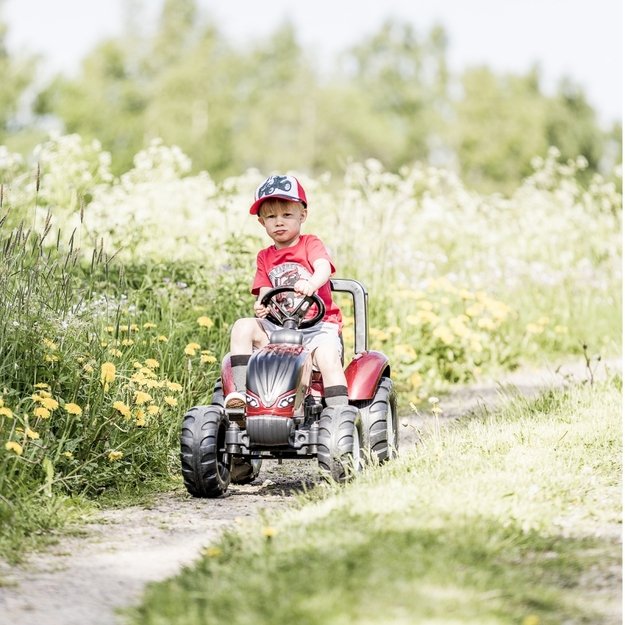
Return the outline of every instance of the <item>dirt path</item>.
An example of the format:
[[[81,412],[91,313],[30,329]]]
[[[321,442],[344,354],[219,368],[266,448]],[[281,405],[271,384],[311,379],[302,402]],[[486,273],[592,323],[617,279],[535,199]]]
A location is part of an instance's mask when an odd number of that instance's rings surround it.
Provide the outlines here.
[[[144,587],[148,582],[167,578],[197,558],[202,548],[215,540],[223,529],[236,523],[237,519],[259,514],[264,509],[273,509],[286,506],[295,492],[318,479],[316,462],[308,461],[287,461],[282,465],[266,461],[255,484],[231,487],[225,498],[214,500],[196,500],[181,492],[159,495],[152,506],[102,510],[77,537],[62,537],[57,545],[31,557],[25,565],[11,568],[0,561],[0,625],[116,625],[123,622],[115,611],[139,601]],[[552,369],[523,370],[498,381],[493,380],[457,390],[449,397],[440,401],[444,419],[457,418],[483,408],[490,408],[518,393],[531,397],[547,386],[562,385],[569,377],[585,379],[587,372],[579,363],[562,369],[557,373]],[[410,448],[416,440],[417,433],[430,418],[426,413],[403,416],[400,432],[400,452]]]

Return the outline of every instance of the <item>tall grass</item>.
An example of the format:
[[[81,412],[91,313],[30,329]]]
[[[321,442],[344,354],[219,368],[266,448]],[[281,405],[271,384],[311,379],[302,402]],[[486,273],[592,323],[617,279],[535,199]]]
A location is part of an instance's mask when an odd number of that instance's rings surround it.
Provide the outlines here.
[[[36,166],[3,153],[0,171],[2,222],[0,229],[0,503],[4,531],[28,526],[16,514],[51,523],[60,497],[80,495],[95,497],[109,489],[128,492],[145,486],[147,477],[166,478],[178,474],[176,447],[180,415],[190,406],[207,402],[229,342],[229,329],[236,318],[252,313],[249,285],[255,268],[255,251],[268,243],[247,207],[262,174],[253,170],[217,185],[206,172],[190,177],[188,159],[177,149],[155,142],[136,156],[134,167],[117,179],[109,173],[110,158],[98,144],[73,135],[52,138],[35,150]],[[524,360],[580,352],[584,343],[593,354],[619,353],[621,329],[620,268],[621,198],[614,184],[597,176],[585,187],[578,179],[583,163],[562,163],[552,151],[510,198],[468,192],[453,174],[416,163],[392,174],[375,161],[349,164],[342,181],[301,176],[311,201],[305,231],[319,234],[331,250],[339,276],[358,278],[370,291],[371,347],[388,353],[402,404],[417,403],[457,382],[468,382],[485,372],[514,368]],[[349,350],[352,332],[347,301],[342,303],[346,316],[345,338]]]
[[[229,623],[258,623],[295,622],[303,624],[390,623],[568,624],[615,624],[620,622],[620,585],[614,573],[620,569],[621,478],[620,377],[602,386],[585,386],[550,392],[534,402],[519,398],[496,414],[477,416],[423,439],[413,451],[389,465],[369,472],[344,488],[319,489],[303,498],[301,507],[240,526],[206,549],[201,560],[170,580],[152,585],[130,619],[135,625]]]

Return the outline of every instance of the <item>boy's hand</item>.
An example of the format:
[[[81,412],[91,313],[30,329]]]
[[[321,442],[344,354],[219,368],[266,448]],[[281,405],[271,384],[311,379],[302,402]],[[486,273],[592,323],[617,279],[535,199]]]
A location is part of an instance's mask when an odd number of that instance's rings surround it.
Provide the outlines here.
[[[255,301],[253,305],[254,312],[257,318],[264,318],[268,315],[269,311],[269,308],[262,305],[259,301]]]
[[[294,284],[293,288],[295,292],[307,296],[311,296],[316,292],[316,288],[306,279],[300,279]]]

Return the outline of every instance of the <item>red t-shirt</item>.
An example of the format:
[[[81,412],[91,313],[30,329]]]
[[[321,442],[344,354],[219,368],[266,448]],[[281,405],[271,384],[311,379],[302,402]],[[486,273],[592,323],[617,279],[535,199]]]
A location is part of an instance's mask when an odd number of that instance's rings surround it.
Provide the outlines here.
[[[319,259],[326,259],[330,264],[332,274],[336,271],[326,248],[319,238],[313,235],[301,235],[299,241],[295,246],[278,249],[273,245],[260,251],[257,256],[257,269],[251,291],[256,296],[262,287],[292,286],[300,279],[309,279],[314,273],[313,263]],[[340,309],[332,300],[330,283],[328,280],[317,292],[318,296],[322,299],[326,307],[326,311],[323,321],[335,323],[342,327],[342,317]]]

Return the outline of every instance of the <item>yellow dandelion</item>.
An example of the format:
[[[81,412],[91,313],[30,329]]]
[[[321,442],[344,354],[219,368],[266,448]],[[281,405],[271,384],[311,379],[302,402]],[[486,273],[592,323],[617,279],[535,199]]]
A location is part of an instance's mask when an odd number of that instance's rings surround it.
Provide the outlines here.
[[[109,386],[115,379],[116,373],[116,369],[115,365],[111,362],[107,361],[101,365],[100,379],[102,384],[107,391]]]
[[[44,396],[36,398],[33,396],[34,400],[39,402],[42,406],[52,411],[57,409],[59,405],[57,400],[56,400],[51,397],[46,397]]]
[[[416,352],[412,346],[405,344],[399,344],[395,346],[394,352],[396,356],[404,360],[414,360],[417,356]]]
[[[46,419],[50,418],[51,414],[50,410],[42,406],[38,406],[33,410],[33,414],[34,416],[42,419]]]
[[[526,329],[527,333],[532,334],[539,334],[543,332],[544,331],[544,327],[540,325],[532,323],[530,323],[526,325]]]
[[[207,355],[205,354],[200,357],[200,362],[203,364],[213,364],[217,362],[217,358],[213,355]]]
[[[86,372],[85,373],[89,374],[93,373],[94,369],[93,366],[89,364],[85,364],[82,369]]]
[[[159,335],[157,338],[158,341],[161,342],[168,342],[168,337],[164,335]]]
[[[480,303],[475,303],[470,306],[466,308],[465,313],[470,317],[475,317],[480,316],[484,309],[484,306]]]
[[[214,546],[211,546],[206,548],[203,552],[203,553],[206,557],[211,558],[219,557],[222,553],[222,549],[218,547]]]
[[[430,325],[435,325],[439,322],[440,318],[434,313],[428,310],[421,310],[417,312],[417,316],[421,323],[432,324]]]
[[[133,364],[133,368],[137,369],[141,369],[145,366],[140,362],[138,361],[134,361]]]
[[[66,403],[64,406],[65,411],[69,414],[80,416],[82,413],[82,409],[79,405],[69,402],[71,403]]]
[[[106,332],[111,333],[115,332],[115,327],[111,325],[109,325],[105,327]]]
[[[69,459],[73,459],[74,457],[73,453],[70,451],[66,451],[61,454],[61,455]]]
[[[9,441],[5,443],[5,448],[7,451],[11,451],[15,453],[17,456],[21,456],[23,452],[23,447],[18,443],[14,441]]]
[[[47,390],[45,389],[50,389],[50,385],[46,383],[37,383],[33,386],[38,389],[42,389]]]
[[[197,322],[199,326],[204,327],[209,329],[213,327],[215,325],[214,324],[213,320],[206,316],[201,316],[197,318]]]
[[[431,301],[425,300],[420,300],[417,305],[421,310],[432,311],[434,307],[434,306]]]
[[[1,407],[0,408],[0,416],[3,416],[9,418],[13,418],[14,414],[11,409],[5,406]]]
[[[134,340],[132,339],[127,338],[122,340],[121,343],[122,346],[130,346],[134,345]]]
[[[168,381],[166,384],[167,388],[172,392],[181,392],[183,389],[182,385],[178,383]]]
[[[138,325],[133,323],[129,326],[129,330],[132,332],[136,332],[139,330],[139,326]]]
[[[267,539],[269,540],[273,538],[273,537],[277,535],[277,529],[273,527],[269,526],[264,526],[261,531],[262,535]]]
[[[28,427],[27,427],[25,431],[25,435],[32,440],[36,440],[40,438],[40,434],[35,431]]]
[[[110,349],[109,352],[112,356],[117,357],[121,357],[123,356],[123,352],[121,350],[114,348],[112,349]]]
[[[145,427],[146,425],[146,421],[144,412],[135,416],[135,425],[138,427]]]
[[[540,619],[537,615],[533,614],[529,614],[523,618],[522,625],[540,625]]]
[[[146,367],[150,369],[154,369],[159,368],[160,364],[158,360],[151,358],[149,358],[144,361]]]
[[[59,361],[59,357],[55,355],[47,354],[44,357],[44,361],[50,363],[54,363]]]
[[[567,334],[568,332],[568,327],[561,325],[556,325],[554,329],[554,331],[558,334]]]
[[[413,388],[417,388],[421,386],[423,382],[423,378],[419,372],[414,372],[408,379],[409,383]]]
[[[195,356],[198,349],[200,349],[200,345],[197,343],[192,342],[192,343],[187,344],[187,345],[184,350],[184,353],[189,356]]]
[[[147,407],[147,413],[152,416],[155,416],[159,414],[161,409],[160,408],[160,407],[154,404],[153,404]]]
[[[54,351],[58,349],[58,345],[50,339],[44,338],[42,342],[46,348],[52,351]]]
[[[100,345],[102,348],[106,348],[107,347],[109,343],[106,341],[102,341],[101,340]]]
[[[147,322],[143,324],[143,328],[147,330],[156,328],[157,327],[155,323],[151,322]]]
[[[140,405],[147,403],[152,401],[152,397],[149,393],[142,391],[136,391],[134,400],[135,404]]]
[[[145,387],[149,389],[160,388],[161,384],[158,380],[152,379],[147,379],[145,382]]]
[[[172,407],[177,406],[178,403],[177,399],[171,396],[165,396],[164,399],[165,403]]]
[[[131,418],[131,413],[130,409],[124,402],[120,401],[115,401],[113,404],[113,408],[118,411],[118,412],[127,419]]]
[[[118,461],[123,457],[123,453],[120,451],[110,451],[107,456],[109,462],[113,462]]]

